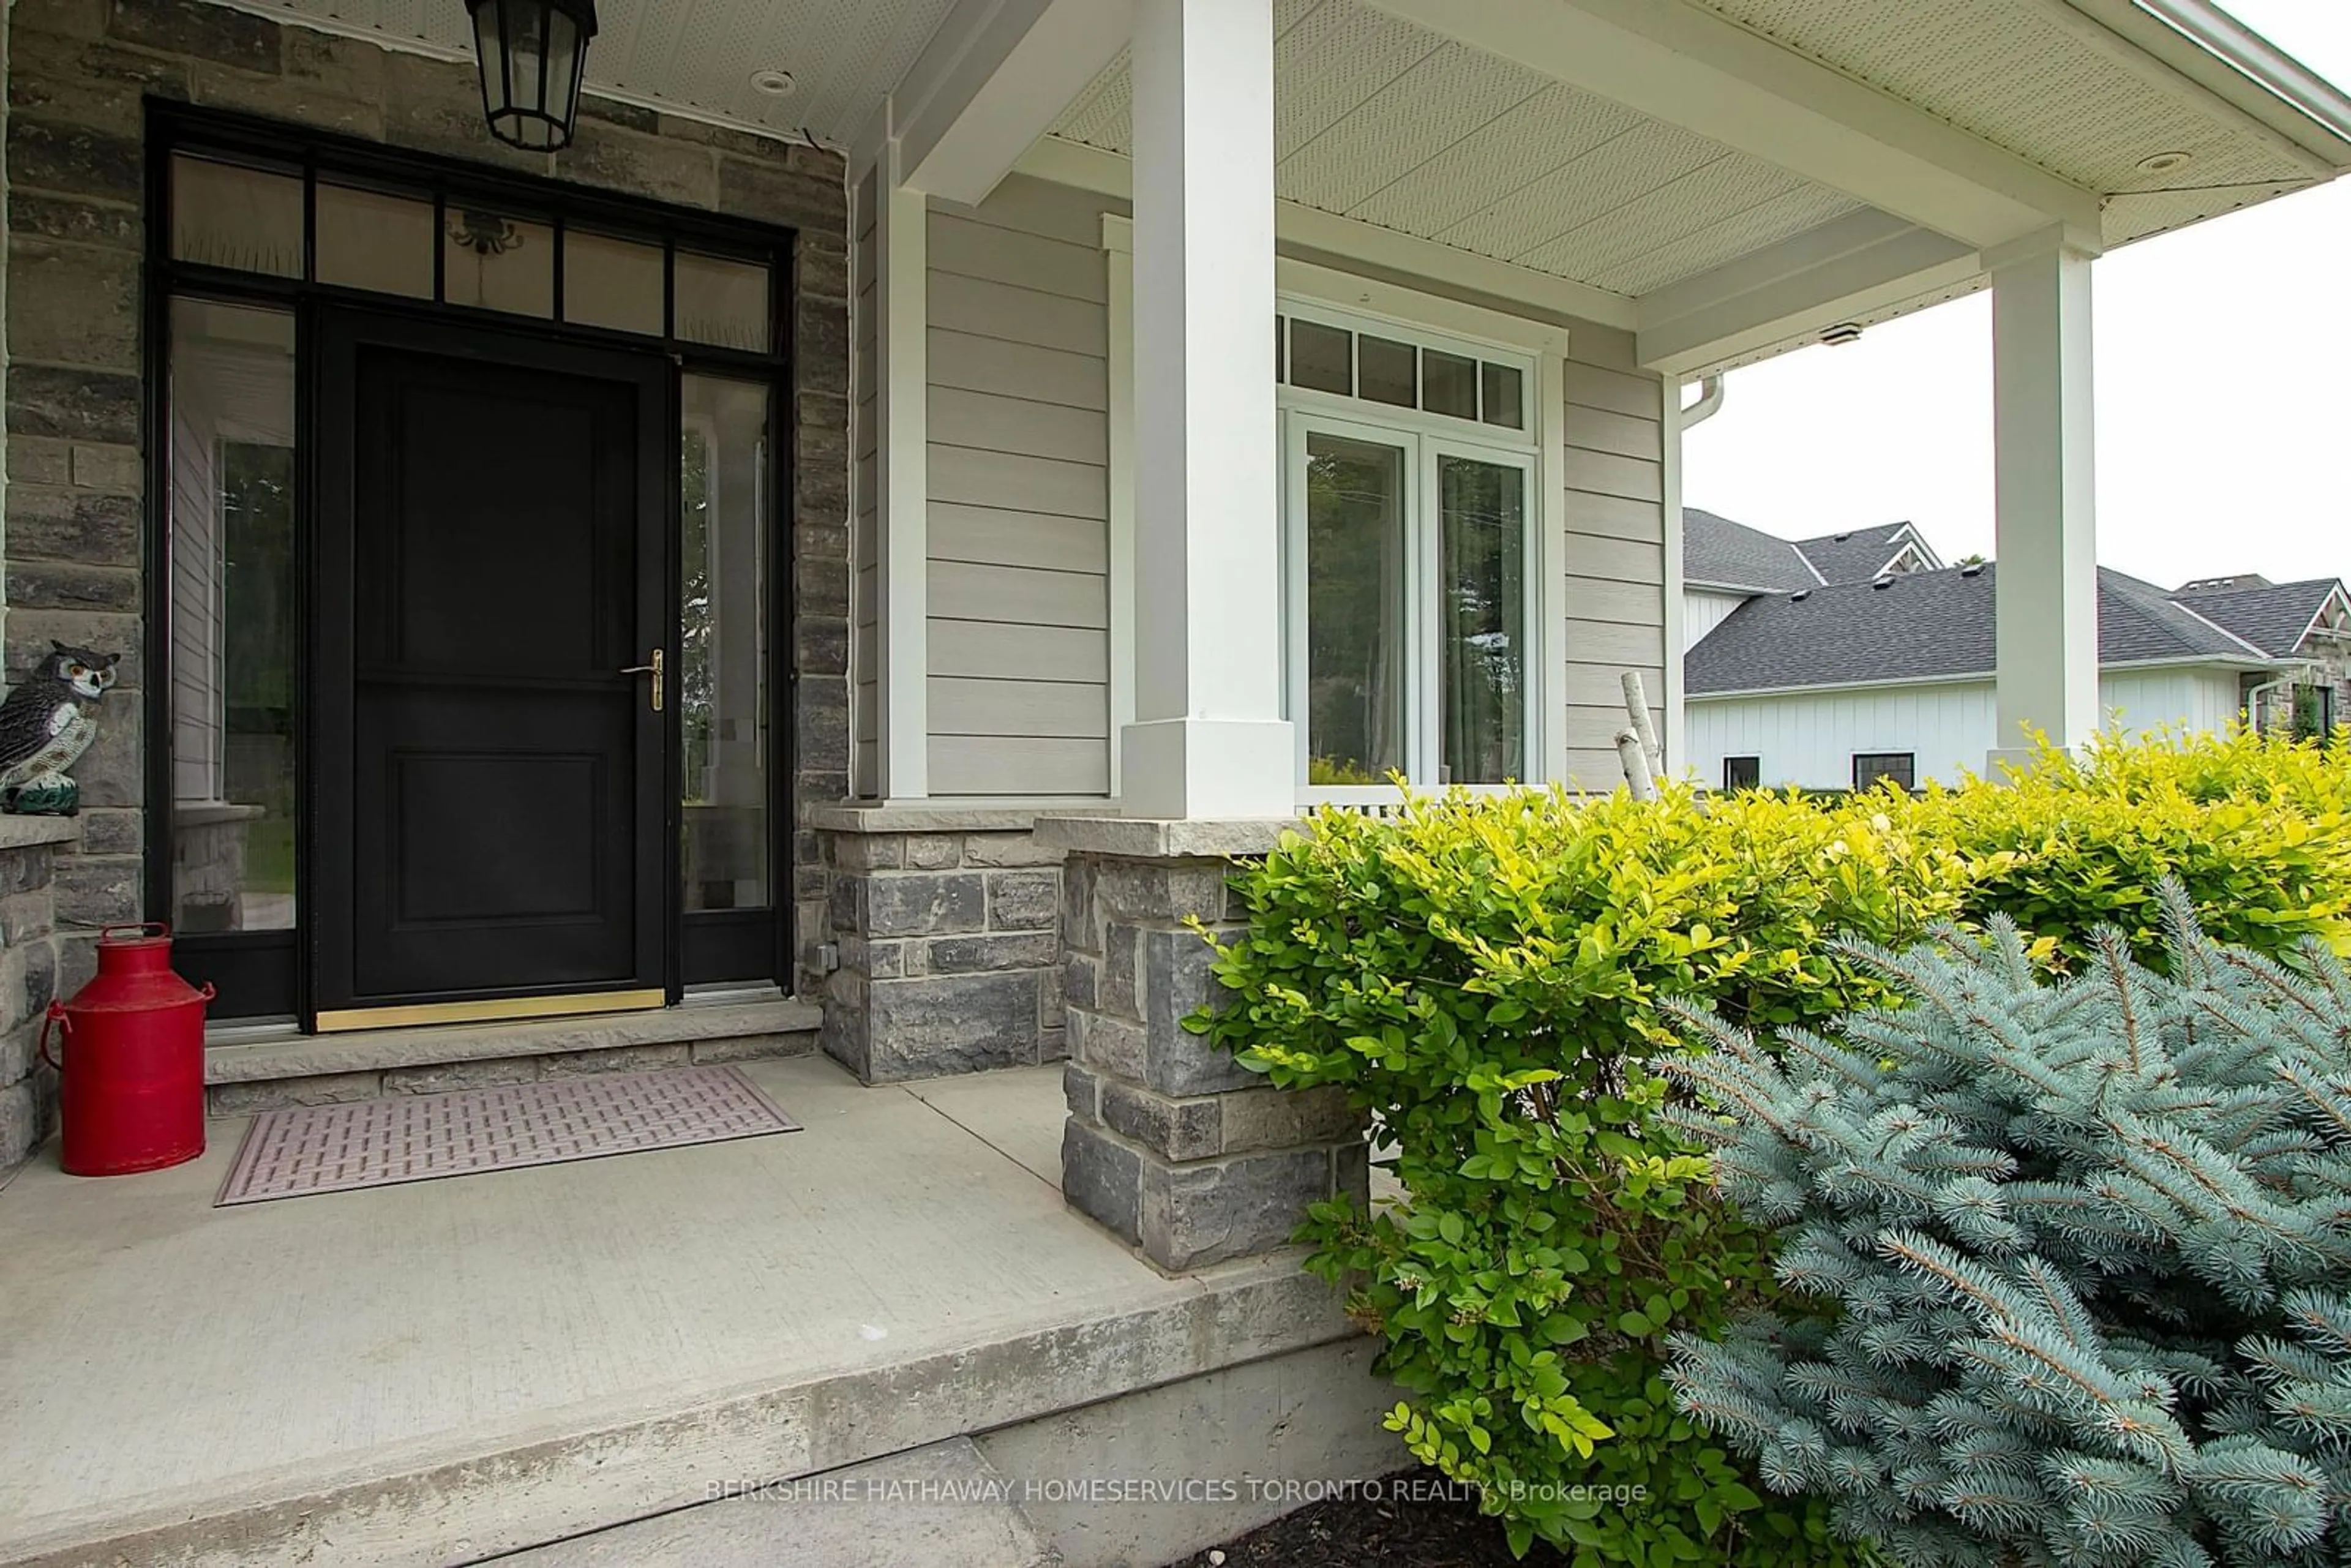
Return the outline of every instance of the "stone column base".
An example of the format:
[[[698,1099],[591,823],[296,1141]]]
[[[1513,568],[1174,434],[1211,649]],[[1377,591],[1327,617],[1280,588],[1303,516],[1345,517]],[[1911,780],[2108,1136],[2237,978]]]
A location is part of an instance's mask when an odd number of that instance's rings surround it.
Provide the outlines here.
[[[1155,1266],[1176,1272],[1286,1245],[1308,1205],[1343,1191],[1363,1198],[1369,1184],[1365,1121],[1337,1089],[1278,1091],[1217,1046],[1182,1028],[1183,1019],[1220,999],[1211,944],[1188,923],[1196,917],[1220,938],[1243,929],[1228,883],[1235,857],[1265,854],[1294,821],[1206,821],[1061,818],[1040,822],[1038,841],[1064,851],[1061,909],[1070,1061],[1063,1071],[1070,1110],[1062,1147],[1065,1199],[1134,1245]]]
[[[46,1009],[59,988],[60,955],[54,932],[55,908],[52,880],[57,856],[72,852],[81,841],[81,822],[73,818],[0,816],[0,1182],[57,1128],[57,1074],[40,1062],[37,1051]]]
[[[1061,974],[1055,925],[1060,896],[1060,851],[1041,847],[1031,833],[1034,811],[841,806],[813,810],[809,818],[821,842],[827,885],[823,936],[834,963],[823,985],[821,1048],[871,1083],[1055,1061],[1064,1056]]]

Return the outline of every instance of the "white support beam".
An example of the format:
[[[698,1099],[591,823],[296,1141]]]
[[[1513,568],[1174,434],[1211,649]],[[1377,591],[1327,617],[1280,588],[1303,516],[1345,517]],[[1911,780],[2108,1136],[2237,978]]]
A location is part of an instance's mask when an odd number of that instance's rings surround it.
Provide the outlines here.
[[[1524,312],[1527,306],[1555,318],[1573,318],[1629,330],[1636,325],[1636,303],[1628,297],[1375,225],[1278,199],[1275,204],[1275,230],[1279,249],[1287,256],[1309,253],[1404,276],[1441,281],[1454,290],[1479,294]],[[1121,154],[1048,136],[1019,159],[1017,171],[1037,178],[1123,199],[1133,194],[1131,161]]]
[[[1881,209],[1976,246],[2005,243],[2058,223],[2076,246],[2095,249],[2101,233],[2098,198],[2026,161],[1880,90],[1853,79],[1683,0],[1370,0],[1380,9],[1763,160]]]
[[[1291,726],[1281,717],[1280,492],[1273,351],[1275,291],[1272,27],[1269,0],[1138,0],[1134,47],[1134,216],[1135,720],[1122,731],[1121,799],[1127,816],[1212,819],[1285,817],[1294,812],[1296,782]]]
[[[2100,725],[2094,453],[2092,261],[2053,232],[1990,255],[1993,290],[1996,502],[1996,764],[2027,747],[2030,730],[2069,750],[2087,743]]]
[[[924,193],[906,188],[894,178],[902,167],[900,144],[887,141],[881,148],[874,179],[876,362],[878,627],[878,781],[882,797],[895,801],[927,797],[927,204]]]
[[[1637,354],[1644,366],[1675,377],[1687,376],[1824,327],[1979,277],[1985,268],[1978,252],[1969,246],[1883,212],[1865,209],[1655,291],[1640,300]]]
[[[890,126],[902,149],[904,183],[944,199],[975,206],[985,199],[1014,164],[1125,47],[1131,28],[1127,6],[1106,0],[957,0],[890,98]]]

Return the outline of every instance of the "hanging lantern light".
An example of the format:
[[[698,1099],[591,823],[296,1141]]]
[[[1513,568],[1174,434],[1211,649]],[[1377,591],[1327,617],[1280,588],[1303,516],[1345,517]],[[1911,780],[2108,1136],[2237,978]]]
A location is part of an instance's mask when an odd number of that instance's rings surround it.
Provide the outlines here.
[[[552,152],[568,146],[572,140],[588,44],[598,29],[592,0],[465,0],[474,26],[485,110],[492,135],[500,141],[530,152]]]

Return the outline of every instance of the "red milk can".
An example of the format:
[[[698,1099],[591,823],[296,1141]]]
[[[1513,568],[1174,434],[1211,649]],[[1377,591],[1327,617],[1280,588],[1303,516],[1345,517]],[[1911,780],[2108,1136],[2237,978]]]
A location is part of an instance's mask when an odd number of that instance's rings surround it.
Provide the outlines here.
[[[61,1074],[62,1166],[69,1175],[104,1176],[155,1170],[195,1158],[204,1148],[204,1019],[214,988],[193,989],[172,969],[170,927],[161,923],[103,929],[97,946],[98,974],[69,1001],[51,1001],[42,1032],[41,1053]],[[65,1050],[61,1065],[49,1052],[49,1030],[60,1025]]]

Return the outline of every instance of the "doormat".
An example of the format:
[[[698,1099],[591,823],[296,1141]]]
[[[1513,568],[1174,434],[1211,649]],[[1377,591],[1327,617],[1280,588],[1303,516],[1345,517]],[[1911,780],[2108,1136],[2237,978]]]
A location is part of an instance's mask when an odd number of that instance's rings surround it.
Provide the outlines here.
[[[799,1125],[733,1066],[707,1065],[622,1074],[592,1074],[421,1095],[398,1095],[345,1103],[273,1110],[256,1116],[214,1206],[222,1207],[768,1135],[799,1130]]]

